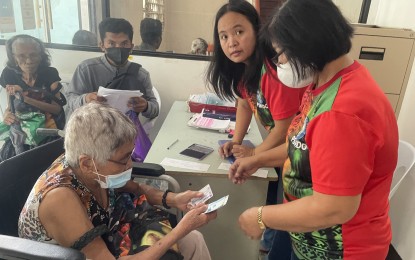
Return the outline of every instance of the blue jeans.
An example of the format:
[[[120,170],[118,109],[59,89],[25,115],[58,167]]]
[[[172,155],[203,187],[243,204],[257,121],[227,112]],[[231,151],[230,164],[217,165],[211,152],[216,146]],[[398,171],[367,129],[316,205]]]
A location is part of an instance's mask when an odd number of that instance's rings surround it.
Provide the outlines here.
[[[267,259],[272,260],[293,260],[292,255],[292,251],[291,240],[288,232],[285,231],[275,230],[274,229],[275,233],[274,238],[272,242],[273,243],[271,248],[268,254]]]
[[[264,233],[263,239],[261,242],[261,247],[269,250],[268,256],[264,259],[275,260],[291,260],[291,251],[292,253],[291,241],[288,232],[278,230],[266,229]],[[283,201],[283,199],[282,170],[276,167],[276,171],[278,175],[278,181],[269,183],[267,200],[267,204],[281,204]]]
[[[260,249],[264,250],[265,251],[270,251],[271,248],[273,244],[273,240],[275,235],[276,230],[271,229],[267,228],[266,229],[263,234],[262,240],[260,242]]]
[[[299,260],[299,259],[292,250],[291,256],[291,260]]]

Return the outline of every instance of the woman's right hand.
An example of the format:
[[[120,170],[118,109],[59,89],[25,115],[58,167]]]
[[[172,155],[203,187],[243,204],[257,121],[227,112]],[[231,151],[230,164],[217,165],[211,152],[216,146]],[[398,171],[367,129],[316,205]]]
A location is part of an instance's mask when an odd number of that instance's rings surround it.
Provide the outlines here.
[[[175,229],[180,229],[183,233],[183,235],[186,235],[190,232],[200,227],[205,225],[210,221],[216,218],[217,216],[217,211],[211,212],[206,214],[204,213],[207,209],[209,207],[205,204],[200,204],[196,206],[192,209],[193,210],[188,211],[177,225]]]
[[[18,121],[14,114],[12,113],[8,110],[7,110],[4,115],[4,117],[3,121],[6,125],[10,125],[14,123],[18,122]]]
[[[220,146],[218,152],[222,159],[226,159],[224,158],[231,156],[233,154],[232,151],[234,145],[238,145],[238,143],[231,141],[227,142],[224,145]]]
[[[251,157],[240,158],[238,159],[230,166],[228,174],[228,178],[235,184],[242,184],[254,173],[259,169],[259,167],[256,156],[249,156]]]

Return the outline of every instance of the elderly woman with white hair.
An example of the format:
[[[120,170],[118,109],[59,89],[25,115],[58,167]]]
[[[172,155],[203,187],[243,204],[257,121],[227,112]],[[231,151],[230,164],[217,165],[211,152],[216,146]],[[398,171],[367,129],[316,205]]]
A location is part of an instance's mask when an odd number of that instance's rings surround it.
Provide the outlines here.
[[[151,205],[163,205],[169,207],[175,207],[181,210],[187,210],[191,199],[203,196],[201,192],[187,191],[181,193],[165,192],[131,181],[131,174],[132,161],[130,156],[134,148],[134,143],[136,136],[136,130],[134,124],[124,115],[117,110],[98,103],[90,103],[77,109],[72,115],[67,124],[65,138],[65,154],[59,157],[45,173],[40,176],[29,196],[19,218],[19,237],[80,249],[89,259],[159,259],[177,245],[180,253],[187,259],[210,259],[209,252],[201,234],[194,230],[206,224],[217,216],[215,212],[205,214],[207,206],[202,204],[190,209],[176,227],[155,243],[142,251],[131,255],[132,250],[128,250],[128,254],[120,254],[120,248],[112,248],[113,242],[108,231],[119,225],[118,220],[115,224],[111,214],[114,210],[115,195],[121,192],[128,192],[138,196],[144,194]]]
[[[0,83],[6,90],[10,100],[16,100],[12,102],[13,108],[9,105],[3,116],[3,122],[0,123],[0,140],[4,140],[5,144],[0,151],[0,162],[9,158],[19,153],[49,141],[54,138],[38,136],[35,131],[37,127],[56,128],[63,129],[65,122],[65,115],[62,107],[67,103],[64,97],[60,92],[62,86],[60,83],[60,78],[57,70],[50,66],[50,57],[43,44],[40,40],[29,35],[20,34],[12,37],[6,43],[7,61],[6,66],[3,70],[0,77]],[[26,137],[22,145],[24,149],[14,149],[16,145],[9,137],[9,127],[17,123],[24,124],[24,129],[31,129],[25,131]]]

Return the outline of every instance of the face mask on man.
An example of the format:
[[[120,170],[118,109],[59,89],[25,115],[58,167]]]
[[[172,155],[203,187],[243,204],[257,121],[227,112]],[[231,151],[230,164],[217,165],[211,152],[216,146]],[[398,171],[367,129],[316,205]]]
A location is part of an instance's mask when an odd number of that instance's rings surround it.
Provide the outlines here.
[[[106,55],[115,65],[120,66],[124,65],[126,62],[130,54],[131,50],[131,48],[122,48],[112,47],[110,48],[106,48]]]
[[[114,189],[123,187],[131,178],[132,168],[118,174],[110,175],[103,175],[99,174],[97,170],[94,161],[93,163],[95,168],[95,172],[94,173],[98,175],[98,179],[95,180],[100,184],[101,188],[106,189]],[[103,177],[105,181],[100,181],[99,176]]]
[[[302,88],[307,86],[313,82],[314,77],[310,70],[307,70],[307,77],[304,79],[299,79],[298,73],[295,70],[294,66],[290,65],[292,64],[288,62],[284,64],[279,64],[277,67],[277,74],[279,79],[282,83],[288,87],[293,88]]]

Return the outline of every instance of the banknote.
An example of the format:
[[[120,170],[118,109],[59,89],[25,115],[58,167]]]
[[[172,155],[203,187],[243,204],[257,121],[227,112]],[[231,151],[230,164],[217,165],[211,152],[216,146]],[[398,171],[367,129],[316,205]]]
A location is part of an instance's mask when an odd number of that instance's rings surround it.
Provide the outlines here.
[[[201,192],[204,194],[203,197],[199,198],[195,198],[191,199],[190,204],[193,206],[195,206],[201,203],[203,203],[210,199],[213,195],[213,193],[209,184],[208,184],[200,190],[198,191]]]
[[[227,195],[223,197],[209,204],[208,205],[208,209],[203,213],[209,213],[218,209],[226,205],[229,195]]]

